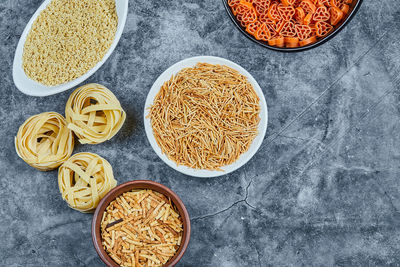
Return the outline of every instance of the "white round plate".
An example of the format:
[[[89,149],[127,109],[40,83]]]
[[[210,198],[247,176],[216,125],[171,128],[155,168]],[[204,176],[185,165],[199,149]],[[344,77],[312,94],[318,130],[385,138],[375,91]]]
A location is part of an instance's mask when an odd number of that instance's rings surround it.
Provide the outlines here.
[[[59,93],[74,87],[88,78],[98,70],[105,62],[111,54],[117,45],[124,29],[128,11],[128,0],[116,0],[116,10],[118,17],[118,24],[114,40],[109,49],[101,61],[96,64],[93,68],[83,75],[72,81],[56,86],[47,86],[39,83],[29,78],[25,73],[22,66],[23,49],[28,34],[31,28],[33,23],[41,12],[47,7],[51,0],[45,0],[34,14],[26,26],[21,36],[15,53],[13,65],[13,79],[16,86],[20,91],[28,95],[37,96],[47,96]]]
[[[225,175],[238,169],[250,160],[258,150],[263,141],[267,128],[268,116],[267,105],[264,96],[260,87],[254,78],[243,68],[237,64],[223,58],[208,56],[200,56],[186,59],[179,62],[168,68],[165,72],[160,75],[153,85],[147,97],[144,112],[144,124],[147,137],[156,154],[169,166],[178,171],[187,175],[198,177],[213,177]],[[189,67],[194,67],[198,62],[214,64],[225,65],[234,69],[245,75],[253,86],[260,99],[260,105],[261,109],[260,114],[260,121],[258,129],[259,134],[253,141],[248,151],[240,156],[238,160],[232,164],[221,167],[222,171],[217,171],[203,170],[191,168],[182,165],[178,165],[164,154],[163,154],[154,137],[150,119],[147,117],[149,113],[149,108],[153,103],[154,99],[164,82],[170,79],[172,75],[177,74],[181,69]]]

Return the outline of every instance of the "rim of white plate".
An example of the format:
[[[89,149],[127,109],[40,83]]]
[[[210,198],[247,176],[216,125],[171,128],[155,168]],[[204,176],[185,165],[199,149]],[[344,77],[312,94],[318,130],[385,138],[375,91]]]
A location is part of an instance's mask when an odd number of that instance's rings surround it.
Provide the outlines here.
[[[55,86],[47,86],[39,83],[33,80],[26,75],[23,69],[22,64],[23,49],[28,34],[34,22],[39,15],[47,6],[52,0],[45,0],[39,7],[28,22],[20,38],[15,53],[13,65],[13,80],[18,90],[25,94],[33,96],[38,96],[42,97],[56,94],[65,91],[74,87],[87,79],[97,71],[106,61],[113,52],[119,41],[123,31],[127,17],[129,0],[116,0],[116,10],[118,17],[118,25],[113,42],[101,61],[100,61],[91,69],[83,75],[69,82]]]
[[[223,58],[211,56],[199,56],[185,59],[176,63],[163,72],[154,83],[149,92],[146,99],[144,111],[144,124],[147,137],[152,147],[158,156],[169,166],[177,171],[190,176],[199,177],[215,177],[225,175],[238,169],[248,162],[255,154],[261,145],[265,136],[268,122],[268,110],[265,98],[260,86],[251,74],[242,67],[231,61]],[[238,160],[232,164],[221,167],[224,171],[218,171],[202,170],[186,167],[188,166],[178,165],[164,154],[162,154],[161,149],[155,140],[151,124],[150,118],[146,118],[149,113],[148,109],[153,103],[154,99],[164,82],[170,79],[172,75],[176,74],[183,68],[195,66],[198,62],[214,64],[225,65],[234,69],[245,75],[253,86],[260,99],[260,121],[258,129],[259,133],[252,143],[248,151],[240,156]]]

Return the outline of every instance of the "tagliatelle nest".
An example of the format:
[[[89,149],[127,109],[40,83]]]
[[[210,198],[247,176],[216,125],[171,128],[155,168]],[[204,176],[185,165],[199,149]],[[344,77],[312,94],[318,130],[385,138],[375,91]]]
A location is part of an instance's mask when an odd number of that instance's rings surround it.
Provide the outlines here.
[[[183,230],[183,224],[180,216],[175,207],[167,197],[162,194],[152,190],[137,189],[132,191],[124,193],[111,202],[107,207],[103,215],[101,223],[101,230],[102,244],[105,250],[115,262],[121,266],[161,266],[166,263],[175,255],[179,248],[182,240]]]
[[[78,88],[72,93],[67,102],[65,112],[68,126],[77,136],[81,144],[98,144],[110,139],[120,130],[126,118],[126,114],[122,108],[119,101],[111,91],[105,87],[99,84],[91,83]]]
[[[260,111],[259,98],[248,78],[235,70],[226,66],[203,63],[199,63],[194,67],[183,69],[168,81],[164,83],[154,100],[148,116],[150,118],[154,136],[163,153],[171,160],[175,161],[179,165],[184,165],[195,169],[222,170],[221,167],[233,163],[244,153],[248,150],[252,142],[258,133],[259,115]]]
[[[71,156],[74,146],[74,139],[72,131],[67,128],[67,124],[65,118],[57,112],[46,112],[35,115],[27,119],[20,127],[16,137],[15,138],[15,146],[17,154],[27,163],[34,168],[44,171],[55,169]]]
[[[59,168],[58,179],[59,189],[62,195],[62,197],[68,204],[72,208],[82,212],[92,212],[97,206],[100,200],[112,189],[117,185],[117,182],[114,178],[112,168],[108,161],[94,153],[79,153],[74,155]]]

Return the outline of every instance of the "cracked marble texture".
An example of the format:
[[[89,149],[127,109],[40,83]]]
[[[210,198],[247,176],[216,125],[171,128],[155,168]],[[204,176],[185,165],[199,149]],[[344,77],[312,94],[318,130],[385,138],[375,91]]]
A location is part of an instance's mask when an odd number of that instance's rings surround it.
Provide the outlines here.
[[[245,38],[232,24],[219,0],[189,0],[165,1],[131,0],[126,27],[118,46],[106,63],[86,82],[98,82],[110,88],[120,100],[127,113],[127,121],[117,136],[102,145],[78,145],[74,152],[87,151],[97,153],[109,160],[119,183],[137,179],[151,179],[165,184],[181,197],[191,216],[192,238],[188,249],[178,266],[343,266],[400,265],[400,10],[397,0],[364,0],[357,16],[334,39],[315,49],[299,53],[278,53],[261,47]],[[215,55],[234,61],[248,70],[262,87],[269,109],[269,123],[265,139],[258,153],[245,166],[229,175],[206,179],[189,177],[172,170],[156,156],[145,136],[142,115],[146,96],[156,78],[172,64],[185,58],[200,55]],[[40,4],[41,0],[2,0],[0,4],[0,70],[1,74],[0,113],[0,137],[3,142],[0,152],[0,266],[103,266],[92,245],[90,230],[92,215],[80,213],[69,208],[62,200],[57,185],[57,172],[38,172],[18,158],[14,150],[13,135],[28,116],[46,111],[62,112],[71,91],[44,98],[25,96],[16,89],[12,80],[12,59],[19,37],[31,16]]]

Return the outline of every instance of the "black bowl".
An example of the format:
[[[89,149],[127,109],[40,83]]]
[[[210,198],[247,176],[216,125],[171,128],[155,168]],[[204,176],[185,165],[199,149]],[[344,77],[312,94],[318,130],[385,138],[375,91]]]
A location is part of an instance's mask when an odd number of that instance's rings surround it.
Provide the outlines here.
[[[355,15],[358,11],[360,7],[363,0],[356,0],[351,3],[349,13],[347,17],[335,26],[334,30],[328,35],[318,40],[314,43],[305,46],[292,48],[286,47],[282,47],[270,46],[267,42],[258,40],[248,33],[245,30],[239,23],[233,13],[226,0],[221,0],[224,4],[226,10],[230,18],[236,26],[246,37],[260,45],[269,49],[284,52],[295,52],[307,50],[318,46],[324,43],[335,36],[339,32],[344,28],[347,24]]]

